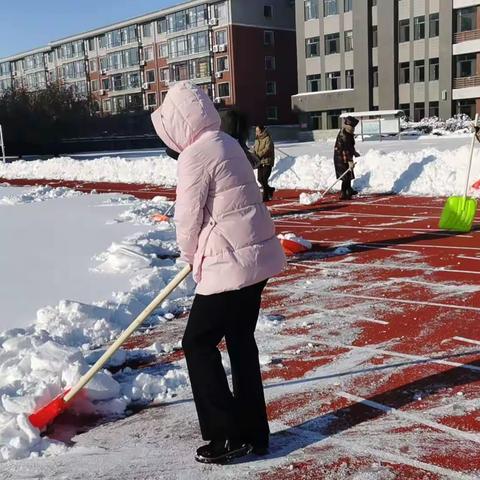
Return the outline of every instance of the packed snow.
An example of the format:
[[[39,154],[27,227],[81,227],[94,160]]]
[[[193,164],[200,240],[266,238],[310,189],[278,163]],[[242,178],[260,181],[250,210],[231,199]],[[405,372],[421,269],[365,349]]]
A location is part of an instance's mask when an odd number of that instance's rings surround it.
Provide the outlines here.
[[[113,340],[173,277],[183,267],[175,261],[176,250],[174,227],[168,223],[156,224],[150,220],[151,213],[165,211],[171,204],[160,197],[146,203],[129,197],[107,195],[82,195],[66,189],[0,187],[0,221],[2,225],[0,283],[0,302],[2,306],[0,321],[0,461],[36,455],[49,455],[64,451],[66,447],[55,441],[40,437],[40,432],[28,424],[27,415],[62,391],[66,386],[75,384],[101,354],[99,348]],[[171,396],[187,385],[187,374],[184,368],[170,368],[161,375],[136,372],[127,368],[114,375],[105,370],[96,375],[85,390],[87,394],[74,403],[74,409],[80,413],[95,413],[105,415],[121,415],[130,404],[155,402]],[[182,311],[195,286],[190,278],[171,295],[148,321],[147,326],[164,321]],[[143,351],[119,352],[110,362],[110,366],[123,364],[128,356],[161,355],[172,351],[172,347],[154,344]]]

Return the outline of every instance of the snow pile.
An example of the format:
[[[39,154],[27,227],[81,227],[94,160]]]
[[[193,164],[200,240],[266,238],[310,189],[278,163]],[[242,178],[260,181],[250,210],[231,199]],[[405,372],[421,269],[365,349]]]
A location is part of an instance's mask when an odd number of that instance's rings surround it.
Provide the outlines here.
[[[364,156],[360,157],[355,172],[356,178],[353,184],[354,188],[364,193],[370,194],[377,193],[392,193],[408,195],[429,196],[448,196],[462,194],[465,188],[466,175],[469,155],[469,148],[465,146],[453,151],[439,151],[435,149],[426,149],[416,152],[409,152],[401,151],[388,153],[375,150],[368,151]],[[317,155],[296,157],[293,167],[283,169],[283,159],[278,161],[274,178],[272,184],[277,188],[300,188],[323,191],[329,187],[335,180],[335,174],[331,159]],[[476,149],[473,162],[471,178],[471,184],[480,177],[480,152]],[[305,194],[300,197],[301,203],[309,205],[319,200],[320,194]],[[294,166],[297,173],[301,171],[301,180],[297,179],[291,171]],[[471,194],[480,198],[480,191],[473,189]]]
[[[59,188],[54,188],[46,186],[33,187],[29,192],[16,195],[8,195],[0,198],[0,205],[11,205],[9,206],[33,203],[59,198],[69,198],[82,195],[82,193],[66,188],[61,187]]]
[[[129,291],[115,293],[111,300],[89,304],[66,300],[40,309],[33,324],[26,328],[13,328],[0,334],[0,461],[42,455],[56,454],[66,448],[57,442],[40,437],[40,432],[29,424],[27,416],[38,407],[46,404],[68,386],[75,384],[104,351],[98,347],[110,343],[140,313],[179,271],[183,266],[171,258],[158,258],[158,252],[172,252],[176,250],[173,227],[167,224],[154,226],[146,233],[139,233],[111,246],[106,252],[98,256],[96,270],[110,270],[110,273],[127,272],[131,275]],[[187,375],[184,369],[172,367],[163,369],[160,373],[134,372],[127,368],[113,375],[107,369],[98,373],[73,404],[73,410],[79,413],[93,413],[105,415],[121,415],[129,404],[159,401],[170,396],[187,385]],[[183,311],[194,289],[193,279],[189,278],[158,309],[147,322],[147,326],[172,318],[174,312]],[[119,351],[108,365],[120,367],[130,356],[161,355],[170,350],[169,346],[154,345],[150,348],[129,352]],[[153,208],[165,208],[165,204],[154,202],[148,206],[142,201],[133,202],[130,214],[121,215],[116,221],[122,222],[149,216]],[[25,202],[69,196],[71,192],[45,189],[35,191],[22,197]],[[129,252],[124,257],[129,261],[119,261],[121,251]]]
[[[39,160],[35,161],[17,161],[11,164],[0,164],[0,177],[7,179],[22,178],[51,179],[76,180],[121,183],[136,183],[157,184],[167,186],[173,186],[176,182],[176,161],[164,155],[162,156],[131,159],[116,157],[102,157],[91,160],[75,160],[69,157],[63,157],[53,158],[46,161]]]
[[[401,123],[401,127],[404,132],[402,133],[415,133],[419,134],[422,133],[431,134],[439,136],[457,134],[469,134],[472,130],[472,121],[468,115],[464,114],[459,114],[445,121],[437,117],[427,117],[418,122],[413,122],[402,120]]]

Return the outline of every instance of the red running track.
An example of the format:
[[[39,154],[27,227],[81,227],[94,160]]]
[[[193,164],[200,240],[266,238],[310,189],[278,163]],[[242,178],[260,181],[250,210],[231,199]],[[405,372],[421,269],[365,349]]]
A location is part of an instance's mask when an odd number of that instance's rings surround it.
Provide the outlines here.
[[[261,461],[251,468],[256,477],[263,479],[341,479],[346,478],[405,479],[480,478],[480,249],[480,226],[467,235],[438,231],[437,225],[444,199],[380,195],[359,197],[351,202],[340,202],[333,195],[313,206],[300,206],[297,201],[299,192],[281,191],[269,205],[279,233],[292,232],[313,242],[313,252],[289,259],[288,271],[269,283],[263,309],[284,319],[281,327],[270,334],[272,340],[262,343],[272,360],[264,370],[269,416],[272,428],[272,453],[264,467]],[[162,194],[173,199],[172,190],[151,186],[114,185],[71,182],[48,183],[57,186],[69,186],[84,191],[123,192],[146,198]],[[176,361],[182,354],[177,352],[170,361]]]

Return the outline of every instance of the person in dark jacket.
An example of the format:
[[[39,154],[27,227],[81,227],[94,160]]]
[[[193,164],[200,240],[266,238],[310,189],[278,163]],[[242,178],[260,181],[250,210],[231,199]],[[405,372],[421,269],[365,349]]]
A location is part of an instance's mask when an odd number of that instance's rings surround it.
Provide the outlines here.
[[[342,179],[341,195],[340,200],[350,200],[352,196],[359,193],[352,189],[351,182],[355,178],[353,168],[354,162],[354,158],[361,155],[356,151],[355,146],[354,130],[359,121],[355,117],[348,116],[344,121],[344,125],[337,137],[334,150],[334,164],[337,178],[340,178],[345,172],[349,171]]]
[[[262,125],[256,126],[256,138],[253,151],[260,160],[260,165],[258,168],[258,180],[262,187],[263,191],[263,201],[265,202],[271,200],[275,191],[275,188],[269,186],[268,181],[274,165],[275,157],[274,143],[268,130]]]

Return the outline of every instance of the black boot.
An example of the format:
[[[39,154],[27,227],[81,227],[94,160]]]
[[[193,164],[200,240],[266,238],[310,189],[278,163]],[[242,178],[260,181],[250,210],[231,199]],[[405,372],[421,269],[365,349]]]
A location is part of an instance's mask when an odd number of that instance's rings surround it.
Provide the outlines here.
[[[274,187],[270,187],[268,197],[269,200],[272,200],[273,199],[273,195],[276,189]]]
[[[357,191],[352,188],[350,188],[349,191],[350,196],[353,196],[358,195],[358,191]]]
[[[239,441],[219,440],[213,440],[207,445],[198,448],[195,456],[195,460],[201,463],[216,464],[223,464],[228,463],[234,459],[250,454],[252,451],[252,446],[247,443]]]

